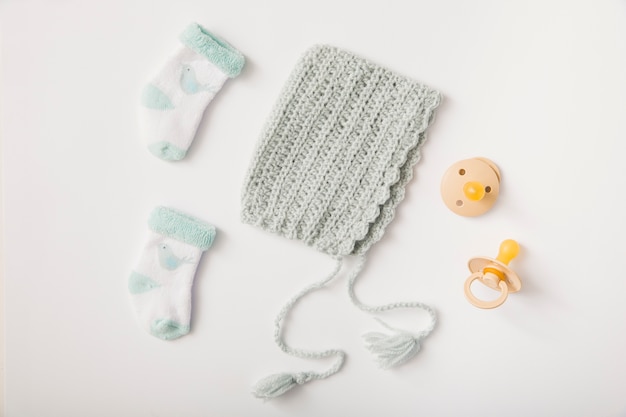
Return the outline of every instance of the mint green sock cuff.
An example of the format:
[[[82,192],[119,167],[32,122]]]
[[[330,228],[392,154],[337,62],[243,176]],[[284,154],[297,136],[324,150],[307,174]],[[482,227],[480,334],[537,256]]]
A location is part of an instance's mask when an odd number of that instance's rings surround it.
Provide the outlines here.
[[[164,235],[195,246],[202,250],[206,250],[212,245],[216,232],[215,227],[198,219],[170,208],[159,206],[153,210],[148,221],[150,229],[157,233]]]
[[[244,66],[245,58],[240,52],[223,40],[196,23],[191,23],[180,36],[180,40],[188,47],[198,53],[204,56],[223,71],[228,77],[233,78],[239,74]]]

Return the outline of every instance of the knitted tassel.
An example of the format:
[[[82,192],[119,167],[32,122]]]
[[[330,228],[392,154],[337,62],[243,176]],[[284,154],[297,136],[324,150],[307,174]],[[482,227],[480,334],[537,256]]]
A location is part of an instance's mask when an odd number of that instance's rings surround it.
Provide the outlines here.
[[[382,325],[394,333],[390,335],[377,332],[369,332],[363,336],[366,342],[366,348],[377,356],[377,360],[381,368],[386,369],[403,364],[415,356],[421,349],[421,340],[428,336],[434,329],[437,319],[435,311],[429,306],[419,302],[405,302],[393,303],[380,306],[371,306],[363,303],[357,298],[354,290],[354,286],[356,279],[363,267],[365,262],[365,255],[360,255],[356,265],[349,278],[348,291],[350,298],[354,305],[360,309],[369,313],[378,313],[400,308],[418,308],[425,311],[430,317],[430,322],[426,329],[416,334],[413,334],[400,329],[394,328],[378,318],[375,319]]]
[[[420,338],[417,338],[410,333],[398,331],[396,334],[390,335],[378,332],[372,332],[362,335],[366,342],[366,348],[377,356],[377,360],[381,368],[386,369],[403,364],[417,354],[421,348],[420,342]]]
[[[304,373],[295,374],[283,373],[274,374],[264,378],[255,385],[252,392],[255,397],[262,399],[269,399],[277,397],[287,392],[297,385],[301,385],[311,380],[312,378],[310,374]]]
[[[345,360],[345,352],[335,349],[328,349],[320,352],[293,348],[286,343],[283,339],[283,326],[286,316],[294,305],[302,298],[311,292],[322,288],[329,282],[334,279],[340,270],[342,265],[342,259],[337,258],[335,267],[332,273],[321,281],[308,286],[291,299],[286,304],[281,310],[275,320],[275,341],[282,351],[293,356],[301,358],[316,359],[326,358],[336,356],[337,358],[333,365],[325,371],[320,373],[312,372],[302,372],[294,374],[286,373],[273,374],[257,382],[253,388],[252,393],[255,397],[267,400],[278,397],[287,392],[297,385],[301,385],[310,381],[324,379],[338,372],[341,368]]]

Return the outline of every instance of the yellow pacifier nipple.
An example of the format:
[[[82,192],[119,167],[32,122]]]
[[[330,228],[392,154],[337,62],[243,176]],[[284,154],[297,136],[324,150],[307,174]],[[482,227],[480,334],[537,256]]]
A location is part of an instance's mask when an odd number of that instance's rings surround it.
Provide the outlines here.
[[[498,255],[496,259],[506,265],[519,254],[520,249],[519,245],[515,240],[511,239],[506,239],[508,240],[503,241],[500,246]]]
[[[465,196],[469,199],[473,201],[478,201],[482,200],[485,195],[485,188],[482,183],[475,181],[471,181],[464,184],[463,188],[463,192]]]

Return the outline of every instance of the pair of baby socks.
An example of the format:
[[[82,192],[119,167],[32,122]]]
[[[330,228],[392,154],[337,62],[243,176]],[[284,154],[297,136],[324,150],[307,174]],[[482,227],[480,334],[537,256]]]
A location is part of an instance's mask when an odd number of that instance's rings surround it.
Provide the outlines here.
[[[243,68],[244,58],[242,54],[223,40],[193,22],[180,36],[181,44],[153,79],[145,85],[141,94],[140,123],[141,134],[149,149],[154,155],[164,160],[175,161],[184,158],[192,142],[205,109],[228,78],[235,78]],[[128,288],[139,324],[153,336],[166,340],[178,338],[190,332],[191,295],[194,276],[202,254],[212,245],[216,233],[215,227],[196,218],[168,207],[156,207],[151,214],[148,223],[150,231],[139,260],[128,281]]]

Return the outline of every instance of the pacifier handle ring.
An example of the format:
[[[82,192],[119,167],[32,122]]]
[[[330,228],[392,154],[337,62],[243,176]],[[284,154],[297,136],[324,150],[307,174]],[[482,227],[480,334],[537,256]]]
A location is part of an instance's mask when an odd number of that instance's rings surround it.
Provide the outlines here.
[[[471,291],[471,284],[476,280],[480,280],[484,274],[481,272],[476,272],[468,277],[468,278],[465,282],[464,289],[465,295],[469,302],[475,306],[479,308],[486,309],[490,309],[495,308],[499,306],[504,303],[508,296],[509,291],[508,286],[505,280],[501,280],[498,285],[501,291],[500,296],[496,299],[492,301],[484,301],[477,298],[474,295]]]

